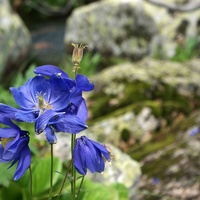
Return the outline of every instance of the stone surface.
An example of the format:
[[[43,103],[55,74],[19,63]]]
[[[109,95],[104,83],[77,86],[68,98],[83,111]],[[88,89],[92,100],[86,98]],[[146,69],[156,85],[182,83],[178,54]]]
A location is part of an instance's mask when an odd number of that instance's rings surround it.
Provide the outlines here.
[[[118,147],[119,147],[125,151],[135,144],[137,140],[144,141],[148,139],[149,139],[149,134],[156,130],[159,126],[159,122],[151,112],[151,109],[145,106],[137,116],[134,112],[135,111],[126,111],[125,113],[118,115],[120,116],[106,118],[99,121],[93,124],[86,132],[92,135],[95,134],[95,137],[100,141],[104,143],[110,143]]]
[[[11,8],[9,4],[9,1],[5,0],[1,0],[0,3],[0,57],[0,77],[1,83],[5,84],[5,82],[9,83],[8,82],[11,78],[14,73],[19,69],[24,60],[28,54],[29,48],[30,48],[31,40],[29,32],[20,18]],[[6,77],[6,80],[4,78],[2,77]]]
[[[89,109],[90,117],[88,121],[91,125],[89,129],[85,131],[88,134],[95,135],[98,141],[113,144],[126,152],[133,146],[138,143],[144,143],[150,140],[155,132],[173,123],[174,119],[180,115],[187,115],[195,110],[199,105],[198,99],[200,95],[200,73],[199,62],[198,60],[188,63],[183,64],[166,61],[161,61],[149,59],[145,59],[145,60],[133,63],[126,63],[110,67],[102,71],[90,79],[96,85],[94,90],[86,96]]]
[[[199,156],[200,150],[199,133],[196,133],[196,135],[191,135],[191,131],[200,123],[200,114],[199,110],[190,115],[189,117],[180,119],[174,121],[176,125],[167,131],[167,134],[172,136],[173,134],[173,139],[170,144],[166,145],[160,145],[160,148],[153,152],[149,153],[140,160],[142,167],[143,175],[139,183],[139,187],[138,200],[148,199],[156,199],[158,198],[163,200],[176,199],[184,200],[193,199],[198,200],[200,196],[199,185],[199,171],[200,161]],[[161,144],[163,140],[156,140],[155,138],[148,144],[156,146],[158,143]],[[134,152],[133,155],[134,158]]]
[[[143,11],[140,1],[136,0],[117,1],[109,0],[107,1],[102,1],[95,3],[76,9],[72,14],[67,21],[66,30],[65,41],[67,48],[72,43],[84,43],[88,44],[88,49],[94,52],[97,52],[103,55],[125,56],[139,58],[147,54],[149,42],[157,30],[156,26],[152,18]]]
[[[136,114],[145,106],[153,108],[153,114],[158,116],[167,115],[175,108],[187,113],[193,108],[188,105],[188,99],[192,99],[196,95],[200,96],[200,84],[199,73],[200,73],[198,61],[191,63],[185,63],[185,64],[167,61],[162,61],[150,59],[146,59],[140,62],[130,63],[126,63],[110,67],[111,68],[106,69],[99,73],[91,79],[95,85],[95,89],[92,93],[88,95],[89,99],[90,113],[91,118],[94,119],[107,115],[112,112],[116,115],[127,112],[128,111],[135,110]]]
[[[147,55],[151,55],[152,57],[167,58],[171,58],[175,56],[178,47],[185,48],[190,43],[195,42],[197,43],[199,35],[199,27],[198,23],[200,18],[200,11],[198,10],[193,12],[181,13],[176,12],[172,13],[166,8],[153,5],[143,0],[128,0],[124,1],[118,0],[105,0],[75,9],[71,16],[68,19],[66,24],[65,39],[66,48],[71,52],[70,43],[84,43],[89,45],[88,51],[97,52],[103,56],[108,56],[108,55],[124,57],[124,56],[135,60],[140,59]],[[169,4],[171,3],[182,4],[184,1],[170,1]]]

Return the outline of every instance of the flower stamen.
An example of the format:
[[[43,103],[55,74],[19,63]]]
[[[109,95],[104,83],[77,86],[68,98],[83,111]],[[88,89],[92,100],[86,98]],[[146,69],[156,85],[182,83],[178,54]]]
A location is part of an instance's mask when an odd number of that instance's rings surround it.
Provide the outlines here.
[[[16,138],[1,138],[1,143],[3,148],[5,148],[7,144],[11,141],[15,139]]]
[[[43,111],[45,110],[52,109],[52,106],[48,103],[45,101],[44,97],[46,93],[42,94],[42,92],[39,92],[36,96],[38,100],[38,108]]]

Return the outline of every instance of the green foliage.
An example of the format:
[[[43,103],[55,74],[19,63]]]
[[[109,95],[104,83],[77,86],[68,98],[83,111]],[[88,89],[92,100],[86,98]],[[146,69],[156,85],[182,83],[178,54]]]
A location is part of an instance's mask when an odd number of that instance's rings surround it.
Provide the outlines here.
[[[84,74],[86,76],[94,75],[95,71],[96,73],[97,68],[100,63],[102,58],[100,54],[97,53],[93,55],[91,53],[88,53],[84,54],[84,55],[80,65],[81,67],[79,71],[79,73]]]
[[[104,200],[128,200],[128,192],[125,186],[121,184],[116,184],[106,185],[99,183],[95,183],[88,179],[87,178],[84,182],[82,191],[80,194],[80,199],[83,200]]]
[[[48,157],[44,157],[43,159],[38,158],[33,164],[33,193],[34,195],[38,195],[43,193],[47,191],[49,189],[50,177],[50,163],[51,161],[49,155]],[[54,186],[57,182],[60,176],[60,174],[58,173],[56,173],[56,171],[61,172],[62,168],[62,162],[56,157],[54,157],[54,169],[53,180],[53,184]]]
[[[13,87],[18,87],[25,84],[27,81],[29,79],[35,76],[34,71],[34,69],[37,67],[35,66],[37,65],[34,64],[30,65],[28,69],[25,73],[26,74],[18,73],[17,75],[13,81],[12,84]]]
[[[10,179],[14,178],[13,177],[14,172],[14,168],[12,168],[8,169],[9,165],[10,167],[10,162],[9,164],[7,163],[1,163],[0,166],[0,178],[1,176],[0,181],[0,185],[7,187],[8,187],[10,183]]]
[[[100,64],[101,64],[102,59],[103,59],[101,55],[97,53],[95,54],[90,53],[86,52],[87,53],[84,53],[82,60],[80,64],[80,68],[78,72],[78,73],[83,74],[86,76],[90,76],[95,74],[95,73],[98,69]],[[75,76],[74,75],[73,68],[73,64],[71,60],[71,55],[67,55],[67,59],[66,59],[63,61],[62,61],[61,65],[60,65],[63,70],[69,73],[67,74],[71,77]],[[67,63],[71,63],[70,65]]]
[[[185,42],[186,43],[182,45],[178,45],[176,49],[176,53],[174,57],[171,59],[174,61],[182,62],[185,61],[192,59],[196,54],[196,49],[198,42],[199,41],[195,38],[191,38],[189,39]]]
[[[0,92],[1,90],[0,101],[2,103],[7,104],[11,106],[15,106],[16,104],[13,97],[12,96],[9,90],[5,89],[0,85]]]
[[[1,164],[0,167],[0,176],[1,174],[0,184],[1,186],[5,186],[0,188],[0,199],[3,200],[8,200],[6,199],[13,200],[19,199],[22,200],[29,200],[30,195],[29,192],[29,179],[30,181],[29,173],[29,169],[25,174],[20,180],[16,182],[12,180],[14,173],[15,168],[14,166],[8,170],[7,171],[8,164]],[[50,157],[48,156],[41,159],[42,158],[33,159],[32,163],[32,167],[33,189],[33,193],[35,197],[37,200],[44,199],[48,200],[48,194],[50,179]],[[55,186],[62,177],[61,176],[57,171],[60,172],[62,171],[62,162],[56,157],[54,157],[54,163],[53,186]]]
[[[18,199],[23,200],[21,199],[25,200],[28,200],[28,198],[23,198],[23,193],[22,195],[21,190],[19,186],[16,182],[11,182],[10,185],[10,187],[7,187],[1,188],[0,193],[0,199],[3,200],[14,200]]]

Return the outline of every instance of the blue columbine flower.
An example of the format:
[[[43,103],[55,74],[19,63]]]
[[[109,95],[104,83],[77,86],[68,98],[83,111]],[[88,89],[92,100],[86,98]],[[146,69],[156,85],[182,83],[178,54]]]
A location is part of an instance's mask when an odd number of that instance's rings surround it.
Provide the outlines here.
[[[10,127],[0,128],[0,142],[1,140],[0,149],[0,162],[8,162],[12,161],[11,167],[16,163],[18,162],[14,176],[14,180],[17,180],[23,176],[23,175],[30,165],[31,159],[31,155],[30,150],[28,146],[29,140],[29,134],[27,131],[23,131],[8,118],[1,116],[0,117],[0,123]]]
[[[9,117],[13,119],[28,122],[35,122],[35,131],[39,134],[43,132],[46,132],[46,137],[49,143],[56,143],[56,137],[54,133],[62,131],[72,133],[77,133],[87,128],[85,122],[78,115],[71,115],[71,113],[67,113],[67,109],[71,103],[70,101],[71,91],[74,87],[75,83],[70,79],[66,77],[64,79],[56,75],[51,75],[48,80],[43,76],[37,76],[31,79],[24,85],[18,88],[10,88],[12,94],[15,100],[20,107],[19,109],[13,108],[4,104],[0,104],[0,112]],[[82,97],[81,95],[77,96],[74,100],[74,104],[78,104],[77,102],[81,101]],[[78,108],[77,111],[78,114]]]
[[[104,171],[105,165],[105,159],[108,161],[110,161],[110,156],[108,151],[105,146],[102,145],[97,142],[94,141],[89,139],[85,136],[81,136],[81,137],[76,139],[76,142],[74,150],[74,165],[77,170],[80,174],[85,175],[87,171],[87,167],[92,173],[97,172],[99,172],[100,173]]]
[[[70,102],[68,106],[63,111],[69,114],[74,115],[79,115],[79,119],[80,118],[85,122],[87,118],[87,108],[86,103],[84,98],[82,98],[82,92],[86,92],[90,91],[94,89],[94,84],[90,82],[86,76],[79,74],[76,75],[75,80],[70,79],[68,75],[69,74],[67,74],[59,68],[53,65],[44,65],[36,68],[34,71],[36,74],[45,76],[49,76],[55,75],[62,78],[64,82],[69,81],[69,79],[73,81],[74,85],[72,87],[70,91],[69,102]],[[80,111],[81,109],[81,113]]]

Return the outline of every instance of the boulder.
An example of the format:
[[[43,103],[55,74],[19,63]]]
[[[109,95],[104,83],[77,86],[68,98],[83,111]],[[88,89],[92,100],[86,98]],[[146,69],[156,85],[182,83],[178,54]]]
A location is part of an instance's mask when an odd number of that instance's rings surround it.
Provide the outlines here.
[[[200,13],[199,9],[192,12],[171,12],[167,7],[163,7],[155,6],[154,4],[148,3],[143,0],[143,8],[147,14],[151,17],[156,25],[158,32],[154,36],[150,44],[150,55],[163,58],[172,58],[176,56],[177,52],[180,48],[184,55],[189,58],[189,56],[186,51],[191,51],[195,49],[190,49],[190,46],[194,45],[198,43],[199,33],[199,25]],[[181,6],[179,5],[187,3],[183,1],[179,1],[171,0],[173,1],[162,2],[171,5],[175,4]],[[193,3],[195,1],[191,1],[189,2]]]
[[[132,0],[121,1],[117,0],[109,0],[107,1],[102,1],[94,3],[75,9],[71,16],[68,18],[66,26],[65,43],[68,49],[71,45],[71,43],[81,43],[88,44],[89,51],[97,52],[103,55],[125,56],[128,57],[140,58],[147,54],[150,41],[157,31],[156,25],[151,17],[143,10],[141,2],[137,0],[132,1]]]
[[[143,174],[140,180],[139,185],[138,199],[141,200],[146,199],[150,199],[156,196],[163,200],[174,199],[186,200],[189,199],[199,199],[200,194],[199,187],[199,180],[198,178],[200,162],[199,160],[200,144],[199,128],[200,120],[200,111],[198,110],[190,114],[187,118],[177,118],[173,121],[173,125],[169,128],[161,131],[155,135],[153,139],[147,143],[137,145],[132,148],[131,154],[133,158],[140,161],[142,168]],[[137,150],[141,150],[140,152]]]
[[[5,85],[5,84],[9,85],[9,82],[14,74],[18,70],[28,54],[31,43],[31,38],[28,30],[20,18],[12,9],[9,3],[9,1],[5,0],[1,0],[0,3],[0,53],[0,77],[1,83]]]
[[[193,49],[198,42],[200,13],[199,9],[193,12],[170,12],[168,8],[157,6],[144,0],[128,0],[124,1],[118,0],[106,0],[94,3],[75,9],[71,16],[67,19],[65,35],[65,42],[67,51],[71,52],[71,43],[83,43],[88,45],[88,50],[94,53],[97,52],[103,56],[108,57],[107,55],[131,58],[135,60],[140,59],[148,55],[161,58],[173,58],[176,56],[178,49],[182,50],[187,56],[186,48],[193,45]],[[182,4],[185,2],[172,0],[166,3],[170,4]]]
[[[186,112],[190,110],[188,99],[192,98],[200,95],[200,85],[199,72],[200,74],[198,60],[186,63],[180,63],[168,61],[164,61],[147,58],[139,62],[131,63],[125,63],[113,66],[103,70],[90,79],[95,83],[95,89],[92,93],[88,94],[90,110],[90,118],[94,120],[102,116],[105,116],[112,112],[116,115],[123,113],[128,110],[130,112],[134,107],[137,115],[141,110],[140,107],[143,101],[143,106],[146,105],[156,108],[156,105],[163,108],[170,106],[173,108],[181,109]],[[165,110],[162,114],[158,109],[153,112],[156,116],[165,115]],[[120,109],[124,109],[125,110],[120,112]]]
[[[199,105],[198,99],[200,96],[200,70],[198,60],[188,63],[179,63],[167,61],[161,61],[148,58],[139,62],[131,63],[126,63],[113,66],[103,70],[93,77],[91,79],[95,86],[95,90],[86,95],[87,101],[89,108],[89,119],[88,121],[91,125],[87,132],[94,133],[96,138],[101,142],[111,143],[118,147],[124,151],[128,151],[132,146],[138,143],[143,143],[151,139],[152,135],[162,128],[172,124],[173,120],[180,114],[186,116],[196,109]]]

